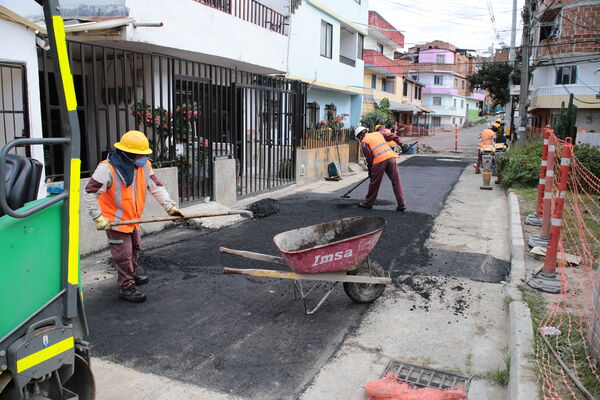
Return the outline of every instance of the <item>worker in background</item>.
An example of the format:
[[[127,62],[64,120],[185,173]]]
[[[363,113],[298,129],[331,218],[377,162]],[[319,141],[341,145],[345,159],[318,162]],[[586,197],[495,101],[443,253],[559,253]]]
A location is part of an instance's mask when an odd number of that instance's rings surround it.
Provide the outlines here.
[[[494,124],[493,123],[492,130],[495,126],[496,130],[495,129],[496,136],[496,143],[506,143],[506,137],[504,133],[504,122],[499,117]]]
[[[111,222],[141,219],[145,204],[146,191],[147,189],[170,216],[184,217],[183,212],[177,208],[166,189],[153,172],[150,162],[146,155],[153,153],[149,146],[149,142],[145,135],[138,131],[129,131],[122,136],[120,141],[114,144],[115,150],[108,154],[107,160],[100,162],[85,189],[85,201],[90,217],[94,220],[97,230],[105,230],[110,248],[113,262],[118,275],[119,297],[124,300],[136,303],[146,301],[146,295],[138,289],[138,285],[145,284],[150,280],[137,263],[141,248],[141,238],[138,224],[111,226]]]
[[[393,188],[397,203],[396,211],[405,212],[405,203],[402,185],[396,161],[399,156],[396,152],[392,150],[386,141],[393,141],[402,148],[402,152],[406,151],[408,146],[403,145],[397,135],[384,130],[368,133],[367,128],[358,126],[355,131],[356,138],[361,142],[361,147],[368,167],[370,183],[366,199],[357,206],[364,208],[372,209],[378,193],[384,173],[388,175],[392,183]]]
[[[484,146],[489,145],[494,145],[494,139],[496,135],[497,127],[490,126],[482,131],[483,132],[479,135],[478,148],[478,155],[477,162],[474,166],[476,175],[480,173],[480,167],[482,159],[482,154],[481,150]]]

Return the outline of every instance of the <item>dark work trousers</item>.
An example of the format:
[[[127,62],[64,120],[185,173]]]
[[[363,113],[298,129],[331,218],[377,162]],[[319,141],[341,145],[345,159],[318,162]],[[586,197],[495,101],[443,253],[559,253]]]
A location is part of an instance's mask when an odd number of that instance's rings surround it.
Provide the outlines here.
[[[134,279],[138,272],[138,259],[141,248],[141,237],[138,229],[134,229],[131,233],[126,233],[110,230],[106,231],[111,252],[113,265],[115,266],[118,276],[118,285],[120,289],[127,290],[136,290],[137,288]]]
[[[396,162],[396,158],[391,158],[379,163],[372,165],[370,173],[370,182],[368,192],[365,200],[365,204],[372,205],[375,203],[382,180],[385,172],[391,181],[398,206],[404,206],[405,204],[402,184]]]

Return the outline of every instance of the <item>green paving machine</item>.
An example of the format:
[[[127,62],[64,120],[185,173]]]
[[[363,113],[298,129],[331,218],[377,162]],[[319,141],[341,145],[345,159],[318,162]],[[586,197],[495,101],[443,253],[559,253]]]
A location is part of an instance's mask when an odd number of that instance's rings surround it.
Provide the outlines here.
[[[37,1],[43,6],[52,56],[61,109],[62,137],[48,138],[20,138],[7,143],[0,150],[0,400],[27,399],[89,400],[95,398],[95,386],[90,367],[89,344],[84,340],[88,334],[79,275],[80,132],[76,111],[77,104],[66,45],[63,19],[58,14],[60,10],[58,0]],[[36,200],[42,168],[41,162],[14,154],[14,149],[34,145],[61,146],[64,157],[64,192]]]

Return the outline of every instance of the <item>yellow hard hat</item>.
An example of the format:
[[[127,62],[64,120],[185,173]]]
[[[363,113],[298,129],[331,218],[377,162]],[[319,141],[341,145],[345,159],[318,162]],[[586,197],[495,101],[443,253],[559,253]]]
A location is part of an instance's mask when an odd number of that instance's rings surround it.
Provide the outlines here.
[[[496,121],[496,123],[502,123],[502,119],[500,118],[499,117]]]
[[[375,131],[378,131],[382,126],[383,125],[379,124],[375,126]]]
[[[493,127],[500,128],[500,124],[499,123],[496,123],[492,124]]]
[[[136,154],[151,154],[152,152],[149,146],[149,142],[146,136],[141,132],[133,130],[135,131],[128,131],[122,136],[120,141],[114,144],[114,147],[125,152]]]

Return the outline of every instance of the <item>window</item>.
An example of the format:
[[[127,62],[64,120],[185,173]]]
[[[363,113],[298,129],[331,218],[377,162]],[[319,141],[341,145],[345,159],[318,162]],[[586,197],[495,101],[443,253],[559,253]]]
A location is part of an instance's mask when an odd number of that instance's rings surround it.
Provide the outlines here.
[[[372,89],[376,89],[377,87],[377,78],[375,74],[372,74],[371,77],[371,87]]]
[[[455,99],[453,99],[453,107],[456,109],[457,104],[457,100]]]
[[[319,114],[320,108],[318,103],[316,102],[310,102],[312,103],[307,103],[306,108],[307,108],[306,119],[306,128],[309,129],[313,129],[317,127],[320,121],[319,120]]]
[[[328,122],[332,122],[334,120],[337,115],[337,107],[333,104],[329,104],[325,106],[325,115],[326,119]]]
[[[452,124],[455,124],[456,123],[455,118],[454,116],[452,119]]]
[[[332,25],[322,20],[321,23],[321,36],[320,51],[320,55],[328,58],[332,58],[332,37],[333,29]]]
[[[576,83],[577,77],[577,66],[573,65],[574,66],[563,66],[556,68],[556,84],[572,84]]]
[[[432,117],[432,124],[434,128],[442,126],[441,125],[441,117]]]
[[[403,84],[403,96],[408,96],[408,85],[407,81],[404,81]]]
[[[0,87],[3,99],[0,103],[0,146],[14,139],[21,137],[29,137],[29,124],[26,73],[26,69],[25,65],[14,63],[8,63],[2,62],[0,65]],[[26,156],[30,150],[20,147],[10,152]]]
[[[382,89],[380,90],[384,91],[387,91],[387,82],[386,78],[381,78],[381,83]]]
[[[441,64],[445,63],[445,55],[443,54],[437,54],[436,57],[436,63],[441,63]]]
[[[461,82],[461,88],[464,89],[465,89],[465,82],[463,79]]]
[[[357,46],[357,59],[363,60],[364,37],[363,35],[359,33],[358,35]]]
[[[464,101],[465,100],[461,99],[461,109],[464,108]]]
[[[422,88],[420,86],[416,86],[415,89],[415,98],[419,100],[421,100],[422,96]]]
[[[442,98],[440,97],[433,97],[433,105],[436,106],[441,106],[442,102]]]
[[[384,53],[384,48],[383,44],[378,42],[377,45],[377,51],[382,54]]]
[[[553,8],[545,11],[540,18],[539,41],[556,38],[560,36],[560,8]]]
[[[413,75],[412,78],[413,80],[418,81],[418,75]]]
[[[461,64],[461,60],[457,58],[457,66],[461,67],[460,66]]]
[[[457,88],[458,86],[458,79],[454,79],[454,87]]]
[[[441,75],[434,75],[434,85],[442,85],[443,83],[443,76]]]

